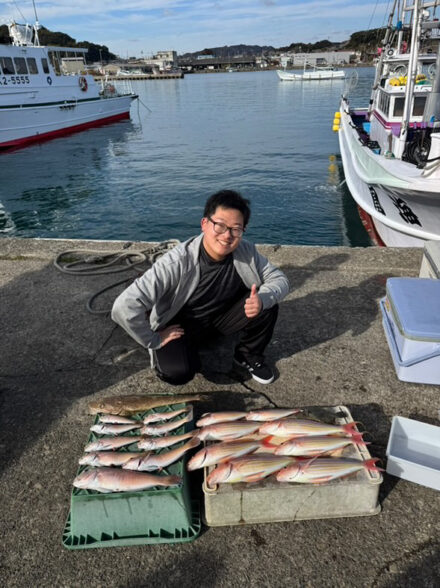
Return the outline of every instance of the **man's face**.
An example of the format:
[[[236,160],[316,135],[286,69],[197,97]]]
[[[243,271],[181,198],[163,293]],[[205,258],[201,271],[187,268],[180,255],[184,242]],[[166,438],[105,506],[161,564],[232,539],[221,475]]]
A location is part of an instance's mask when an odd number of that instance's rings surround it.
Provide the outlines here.
[[[201,227],[204,234],[203,243],[206,251],[215,261],[220,261],[236,249],[240,243],[241,237],[234,237],[229,229],[220,235],[219,232],[222,224],[232,229],[244,229],[243,216],[241,212],[235,209],[217,207],[214,214],[212,214],[210,218],[204,217],[201,222]],[[214,225],[214,222],[221,224]]]

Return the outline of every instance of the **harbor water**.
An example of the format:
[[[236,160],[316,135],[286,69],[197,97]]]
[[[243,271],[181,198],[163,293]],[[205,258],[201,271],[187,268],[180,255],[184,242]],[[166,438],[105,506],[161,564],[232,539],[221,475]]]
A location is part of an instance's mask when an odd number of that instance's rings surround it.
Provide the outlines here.
[[[274,71],[189,75],[182,79],[133,81],[133,89],[141,99],[132,106],[131,119],[9,152],[0,153],[0,236],[160,241],[172,238],[183,240],[198,232],[206,198],[218,189],[235,189],[251,200],[252,215],[247,237],[254,242],[292,245],[367,246],[368,239],[358,217],[356,206],[344,184],[337,134],[332,132],[332,122],[342,91],[355,71],[358,75],[358,84],[350,93],[352,105],[367,105],[374,68],[347,69],[347,81],[281,82]]]

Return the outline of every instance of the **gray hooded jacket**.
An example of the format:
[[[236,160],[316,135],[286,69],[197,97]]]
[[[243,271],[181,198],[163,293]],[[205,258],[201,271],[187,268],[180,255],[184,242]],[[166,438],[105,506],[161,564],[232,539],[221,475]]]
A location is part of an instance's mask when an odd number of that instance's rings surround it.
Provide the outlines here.
[[[181,309],[195,291],[200,279],[199,252],[204,233],[181,243],[156,261],[153,266],[118,296],[114,303],[111,318],[128,332],[130,336],[147,349],[156,349],[160,347],[160,337],[158,331],[165,327]],[[288,279],[283,272],[271,264],[263,255],[259,254],[254,245],[247,241],[242,240],[236,250],[232,253],[234,266],[243,282],[250,289],[255,283],[264,308],[269,308],[281,301],[289,291]]]

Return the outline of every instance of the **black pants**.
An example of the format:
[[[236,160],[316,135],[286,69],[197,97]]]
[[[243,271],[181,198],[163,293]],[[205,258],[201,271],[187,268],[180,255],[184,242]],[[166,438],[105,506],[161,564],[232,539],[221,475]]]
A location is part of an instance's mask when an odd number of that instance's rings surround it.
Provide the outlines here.
[[[198,347],[205,340],[220,335],[229,335],[240,332],[240,339],[235,349],[235,354],[241,354],[246,360],[255,361],[261,361],[266,347],[271,340],[278,313],[278,305],[262,311],[257,317],[250,319],[245,315],[244,308],[245,301],[250,295],[246,294],[226,311],[209,319],[202,324],[195,320],[188,323],[182,321],[178,314],[169,324],[182,324],[185,334],[178,339],[173,340],[163,347],[154,351],[155,356],[156,370],[160,378],[172,384],[183,384],[191,380],[200,368],[200,362],[198,354]]]

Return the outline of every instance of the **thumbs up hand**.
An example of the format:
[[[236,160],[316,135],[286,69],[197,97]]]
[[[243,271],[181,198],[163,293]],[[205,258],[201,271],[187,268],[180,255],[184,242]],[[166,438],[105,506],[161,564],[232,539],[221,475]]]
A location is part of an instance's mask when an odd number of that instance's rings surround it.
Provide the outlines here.
[[[260,297],[257,291],[257,288],[255,284],[253,284],[251,290],[249,298],[246,299],[244,308],[246,316],[249,318],[253,318],[257,316],[261,312],[262,306],[262,302]]]

